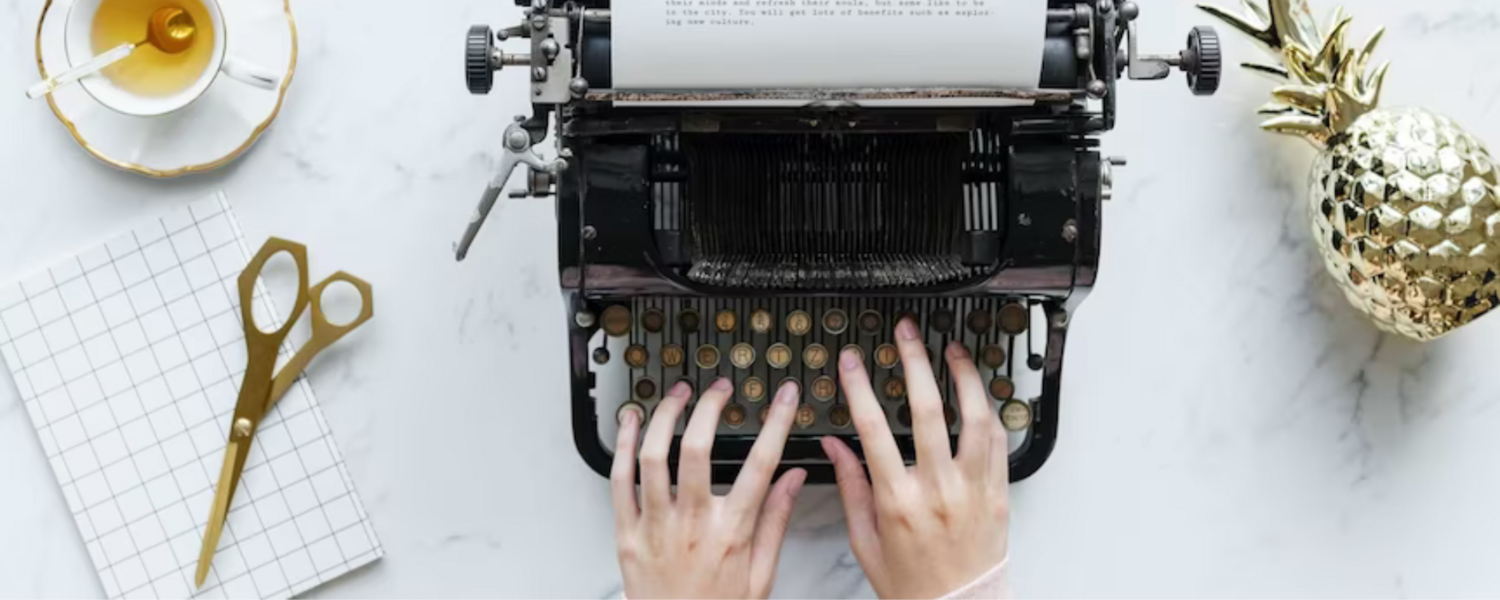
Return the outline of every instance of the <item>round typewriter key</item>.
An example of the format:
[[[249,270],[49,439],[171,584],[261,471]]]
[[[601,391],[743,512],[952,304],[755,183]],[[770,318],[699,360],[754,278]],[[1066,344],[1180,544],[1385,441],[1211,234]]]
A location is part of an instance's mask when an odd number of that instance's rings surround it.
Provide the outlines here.
[[[877,365],[885,369],[891,369],[899,362],[900,358],[899,352],[896,347],[890,344],[883,344],[875,349],[875,360]]]
[[[817,378],[811,383],[811,389],[813,397],[821,401],[827,401],[833,399],[837,393],[837,385],[833,378],[825,375]]]
[[[601,365],[608,363],[611,357],[611,355],[607,348],[603,347],[598,347],[592,353],[592,358],[595,363]]]
[[[912,425],[912,419],[911,410],[909,404],[904,403],[898,408],[897,415],[897,420],[903,427],[910,428]]]
[[[733,332],[736,328],[737,324],[737,315],[732,309],[726,309],[718,312],[715,317],[715,324],[718,331],[725,333]]]
[[[822,369],[827,364],[829,357],[829,353],[826,347],[820,344],[815,343],[807,346],[803,353],[803,359],[804,363],[809,369],[818,370]]]
[[[849,344],[844,346],[841,352],[851,352],[856,355],[862,364],[865,358],[865,357],[863,348],[856,344]]]
[[[816,422],[817,414],[814,408],[810,405],[806,404],[802,404],[798,409],[795,416],[795,423],[798,428],[805,429],[812,427]]]
[[[731,363],[736,367],[740,369],[747,369],[751,367],[755,361],[756,355],[755,349],[749,343],[741,343],[731,347]]]
[[[767,422],[769,415],[770,406],[769,404],[762,407],[758,412],[758,420],[761,424],[765,424]]]
[[[800,337],[810,332],[812,327],[812,321],[810,315],[804,311],[796,310],[789,314],[786,322],[787,330],[791,335]]]
[[[638,415],[637,423],[643,427],[646,425],[646,410],[644,406],[638,402],[630,401],[621,405],[616,414],[617,424],[623,423],[624,415],[628,412],[634,412]]]
[[[1003,403],[1000,409],[1000,416],[1003,426],[1009,431],[1016,432],[1023,431],[1028,428],[1032,420],[1031,409],[1026,402],[1012,399]]]
[[[928,323],[934,332],[945,334],[953,330],[955,322],[955,317],[952,311],[945,308],[934,310]]]
[[[744,398],[752,403],[764,400],[766,392],[765,382],[761,379],[757,377],[749,377],[742,383],[741,392]]]
[[[758,334],[766,334],[771,331],[773,324],[771,313],[764,309],[757,309],[750,315],[750,324],[752,331]]]
[[[701,318],[696,310],[690,308],[682,311],[678,317],[678,322],[679,326],[683,331],[683,333],[697,333],[701,323]]]
[[[1004,365],[1005,361],[1005,350],[997,345],[988,345],[983,348],[980,354],[982,363],[986,366],[992,369],[998,369]]]
[[[872,309],[863,311],[858,317],[858,326],[861,332],[867,335],[877,335],[881,333],[884,327],[883,318],[879,312]]]
[[[1014,383],[1007,377],[997,376],[990,380],[989,390],[992,396],[997,399],[1002,400],[1010,399],[1014,397],[1015,389]]]
[[[842,335],[847,329],[849,324],[847,313],[841,309],[835,308],[825,312],[822,321],[823,326],[826,332],[832,335]]]
[[[1014,336],[1025,332],[1029,324],[1029,311],[1023,304],[1012,302],[1001,307],[999,311],[999,326],[1002,332]]]
[[[629,332],[631,321],[630,313],[628,309],[621,305],[614,305],[606,309],[603,314],[602,323],[602,328],[609,336],[616,337],[622,336]]]
[[[776,369],[783,369],[790,365],[793,355],[791,350],[786,344],[780,343],[776,343],[767,348],[766,353],[766,358],[769,365]]]
[[[674,344],[670,344],[662,347],[661,352],[661,361],[664,367],[677,367],[682,365],[685,358],[685,351],[680,345]]]
[[[650,333],[658,333],[664,330],[666,318],[664,313],[658,309],[653,308],[645,310],[641,318],[641,325],[644,330]]]
[[[891,376],[886,379],[883,386],[883,390],[887,399],[892,401],[902,399],[906,394],[906,390],[904,381],[901,377]]]
[[[633,368],[644,368],[649,360],[649,352],[644,346],[638,345],[630,345],[625,352],[625,360],[627,364]]]
[[[993,326],[993,318],[988,311],[980,309],[976,309],[971,311],[966,320],[966,326],[973,334],[984,334],[991,330]]]
[[[702,369],[713,369],[718,366],[720,359],[720,352],[718,348],[712,345],[705,344],[698,348],[695,355],[695,361],[698,367]]]
[[[852,422],[852,415],[848,406],[843,404],[839,404],[834,406],[829,410],[828,415],[829,422],[834,428],[843,429],[848,427]]]
[[[736,403],[730,403],[724,410],[722,416],[722,420],[725,425],[733,429],[737,429],[744,425],[747,419],[747,413],[744,407]]]
[[[637,381],[634,387],[635,397],[642,400],[650,400],[655,399],[657,392],[657,386],[655,382],[648,378],[644,378]]]

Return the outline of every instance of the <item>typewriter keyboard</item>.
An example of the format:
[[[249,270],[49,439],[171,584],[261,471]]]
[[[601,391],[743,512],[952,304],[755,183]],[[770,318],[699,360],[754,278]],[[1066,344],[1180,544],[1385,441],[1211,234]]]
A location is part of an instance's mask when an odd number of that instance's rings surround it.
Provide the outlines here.
[[[874,388],[895,435],[911,433],[904,368],[894,345],[894,326],[902,316],[913,316],[923,334],[943,394],[951,431],[959,433],[957,397],[943,355],[945,346],[956,339],[972,351],[994,409],[1010,433],[1012,449],[1020,447],[1031,422],[1030,399],[1041,394],[1040,356],[1046,341],[1042,309],[1019,299],[985,298],[771,298],[755,299],[650,297],[610,304],[598,317],[600,328],[590,347],[601,441],[612,448],[619,410],[628,403],[639,405],[649,416],[665,393],[680,380],[701,392],[718,377],[728,377],[737,391],[720,417],[719,436],[757,434],[772,398],[783,380],[800,382],[802,397],[792,436],[854,435],[848,403],[838,383],[837,361],[841,350],[853,347],[862,354]]]

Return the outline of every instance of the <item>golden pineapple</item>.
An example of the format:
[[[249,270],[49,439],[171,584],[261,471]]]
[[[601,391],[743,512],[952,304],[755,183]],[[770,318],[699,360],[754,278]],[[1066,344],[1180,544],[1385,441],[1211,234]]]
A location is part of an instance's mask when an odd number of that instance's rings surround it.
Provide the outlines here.
[[[1246,68],[1285,82],[1273,91],[1274,100],[1259,111],[1272,116],[1261,125],[1265,130],[1301,136],[1321,150],[1312,170],[1308,200],[1315,239],[1328,268],[1351,303],[1372,318],[1381,329],[1423,341],[1439,338],[1487,313],[1500,302],[1500,196],[1496,192],[1497,174],[1486,148],[1449,119],[1422,109],[1383,109],[1377,107],[1388,64],[1367,72],[1368,61],[1383,32],[1378,29],[1359,50],[1346,47],[1345,40],[1350,21],[1339,8],[1325,27],[1320,27],[1303,0],[1269,0],[1269,8],[1254,0],[1242,0],[1246,12],[1239,16],[1211,6],[1199,6],[1262,44],[1279,59],[1277,65],[1245,64]]]

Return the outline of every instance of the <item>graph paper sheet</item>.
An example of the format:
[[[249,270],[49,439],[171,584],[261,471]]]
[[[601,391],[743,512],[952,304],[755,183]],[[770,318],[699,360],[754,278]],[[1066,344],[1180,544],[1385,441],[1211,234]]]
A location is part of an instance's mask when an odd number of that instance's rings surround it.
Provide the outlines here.
[[[259,428],[208,578],[200,591],[191,586],[246,358],[236,282],[250,255],[226,198],[219,193],[0,288],[0,348],[107,595],[112,598],[282,598],[296,595],[382,557],[381,547],[306,378],[299,378]],[[256,315],[277,315],[261,285],[256,297]]]

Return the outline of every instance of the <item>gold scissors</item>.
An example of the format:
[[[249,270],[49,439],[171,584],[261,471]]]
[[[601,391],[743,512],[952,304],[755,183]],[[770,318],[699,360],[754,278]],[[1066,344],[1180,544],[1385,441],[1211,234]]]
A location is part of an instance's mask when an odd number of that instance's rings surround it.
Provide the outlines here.
[[[207,576],[226,520],[229,507],[249,455],[250,447],[259,424],[317,353],[337,341],[373,316],[372,289],[368,283],[343,271],[338,272],[310,288],[305,245],[272,236],[262,247],[238,277],[242,321],[247,350],[247,364],[233,416],[223,462],[206,528],[195,577],[196,586],[201,588]],[[256,283],[265,265],[275,254],[288,253],[296,263],[299,279],[298,293],[292,309],[281,328],[273,332],[263,332],[255,323],[252,304]],[[350,284],[361,294],[362,306],[359,315],[349,323],[338,325],[331,323],[322,310],[321,298],[328,285],[340,281]],[[311,307],[311,337],[279,372],[274,372],[279,349],[309,303]]]

